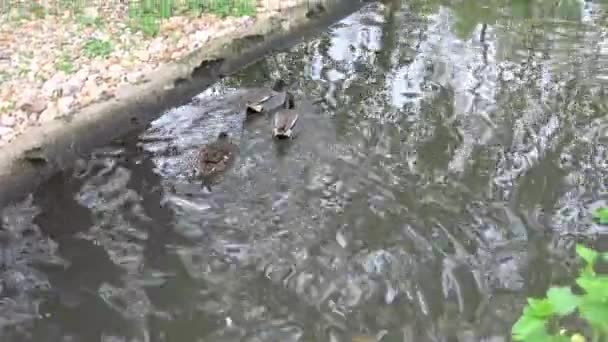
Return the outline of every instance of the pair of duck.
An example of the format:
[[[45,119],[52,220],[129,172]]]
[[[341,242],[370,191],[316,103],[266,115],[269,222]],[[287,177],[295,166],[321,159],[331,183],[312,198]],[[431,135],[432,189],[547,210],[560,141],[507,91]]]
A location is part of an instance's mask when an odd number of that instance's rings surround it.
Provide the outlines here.
[[[293,138],[293,130],[299,118],[299,113],[295,108],[294,97],[287,89],[287,85],[282,80],[278,80],[273,87],[269,94],[247,104],[246,112],[248,116],[275,112],[274,117],[272,122],[273,126],[272,133],[274,138],[279,139],[289,139]],[[202,146],[199,152],[198,161],[198,168],[201,175],[205,178],[209,178],[221,173],[231,165],[238,150],[238,148],[231,140],[227,132],[221,131],[214,142]]]
[[[293,95],[287,89],[287,84],[282,80],[277,80],[270,93],[270,94],[254,101],[254,102],[247,104],[247,116],[251,115],[276,112],[273,121],[273,136],[278,139],[289,139],[293,137],[293,130],[299,117],[299,113],[295,109],[295,103]]]

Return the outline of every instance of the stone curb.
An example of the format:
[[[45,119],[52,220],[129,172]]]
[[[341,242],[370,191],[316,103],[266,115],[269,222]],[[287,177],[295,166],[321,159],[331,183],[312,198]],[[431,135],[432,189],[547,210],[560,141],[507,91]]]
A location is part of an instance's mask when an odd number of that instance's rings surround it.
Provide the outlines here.
[[[32,127],[0,150],[0,207],[29,194],[54,174],[71,167],[76,159],[89,153],[93,148],[107,144],[113,140],[132,132],[141,130],[168,109],[186,103],[193,97],[223,77],[231,74],[259,60],[268,54],[287,48],[316,33],[360,8],[362,4],[360,0],[323,0],[321,8],[307,3],[273,13],[260,13],[252,26],[212,40],[179,61],[162,66],[146,77],[151,81],[146,83],[121,87],[116,92],[116,97],[104,102],[92,104],[69,118],[59,118],[42,126]]]

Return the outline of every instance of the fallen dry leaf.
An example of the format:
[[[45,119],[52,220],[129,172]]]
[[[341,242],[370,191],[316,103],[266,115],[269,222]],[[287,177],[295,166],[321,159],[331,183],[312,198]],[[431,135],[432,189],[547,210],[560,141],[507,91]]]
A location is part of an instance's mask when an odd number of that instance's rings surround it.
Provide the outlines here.
[[[47,107],[47,103],[46,99],[39,97],[35,97],[37,98],[29,98],[21,102],[19,106],[20,109],[26,112],[31,113],[40,113],[46,109]]]

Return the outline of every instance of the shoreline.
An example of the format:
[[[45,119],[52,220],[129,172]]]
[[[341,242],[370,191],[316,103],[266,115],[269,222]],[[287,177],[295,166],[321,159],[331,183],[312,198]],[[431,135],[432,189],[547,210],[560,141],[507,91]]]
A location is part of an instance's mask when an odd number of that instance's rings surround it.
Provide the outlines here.
[[[278,12],[260,13],[252,23],[207,41],[203,47],[196,48],[177,61],[170,62],[143,76],[148,81],[134,84],[123,84],[116,88],[115,95],[77,110],[77,114],[54,118],[41,125],[29,127],[7,145],[0,148],[0,207],[34,190],[40,184],[57,172],[70,167],[76,159],[86,155],[94,148],[108,143],[131,132],[142,129],[166,110],[185,103],[218,80],[258,61],[266,55],[289,47],[326,28],[333,23],[359,9],[364,3],[353,4],[347,0],[323,1],[324,12],[311,15],[310,4],[306,2]]]
[[[46,2],[46,7],[29,7],[25,9],[30,16],[24,17],[23,8],[7,7],[8,13],[0,17],[0,44],[4,47],[0,53],[0,148],[7,146],[20,135],[34,126],[40,126],[60,118],[69,118],[92,104],[109,100],[117,95],[122,86],[149,82],[154,72],[164,65],[181,60],[191,52],[204,47],[211,41],[234,33],[254,24],[259,19],[265,20],[281,16],[280,12],[272,9],[279,3],[288,9],[303,1],[289,0],[273,4],[267,1],[255,8],[241,9],[238,16],[221,17],[217,14],[202,12],[198,15],[180,12],[163,19],[152,16],[133,15],[131,11],[141,9],[135,4],[129,5],[121,1],[112,1],[98,5],[84,6],[78,10],[61,8],[56,3]],[[239,0],[247,4],[255,4],[255,0]],[[45,8],[44,16],[40,14],[40,8]]]

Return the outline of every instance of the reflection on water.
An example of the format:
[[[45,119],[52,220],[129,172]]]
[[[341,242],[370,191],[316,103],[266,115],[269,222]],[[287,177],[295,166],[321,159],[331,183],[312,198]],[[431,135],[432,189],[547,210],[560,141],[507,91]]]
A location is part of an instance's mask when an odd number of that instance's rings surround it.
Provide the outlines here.
[[[26,200],[4,209],[0,229],[0,337],[9,341],[506,341],[527,296],[541,294],[549,284],[572,278],[574,242],[599,237],[604,231],[589,220],[588,211],[606,202],[608,158],[604,95],[608,66],[604,4],[571,0],[558,2],[496,1],[482,7],[472,0],[445,7],[436,2],[395,0],[371,4],[332,27],[319,37],[276,55],[205,91],[187,105],[168,112],[138,136],[126,138],[97,151],[72,172],[59,175]],[[279,76],[294,84],[296,99],[303,112],[298,139],[280,144],[271,140],[269,118],[243,121],[242,104],[250,92],[243,87],[269,86]],[[215,138],[220,130],[228,130],[241,151],[233,167],[208,194],[190,175],[198,146]],[[591,243],[603,250],[607,241],[598,239]]]

